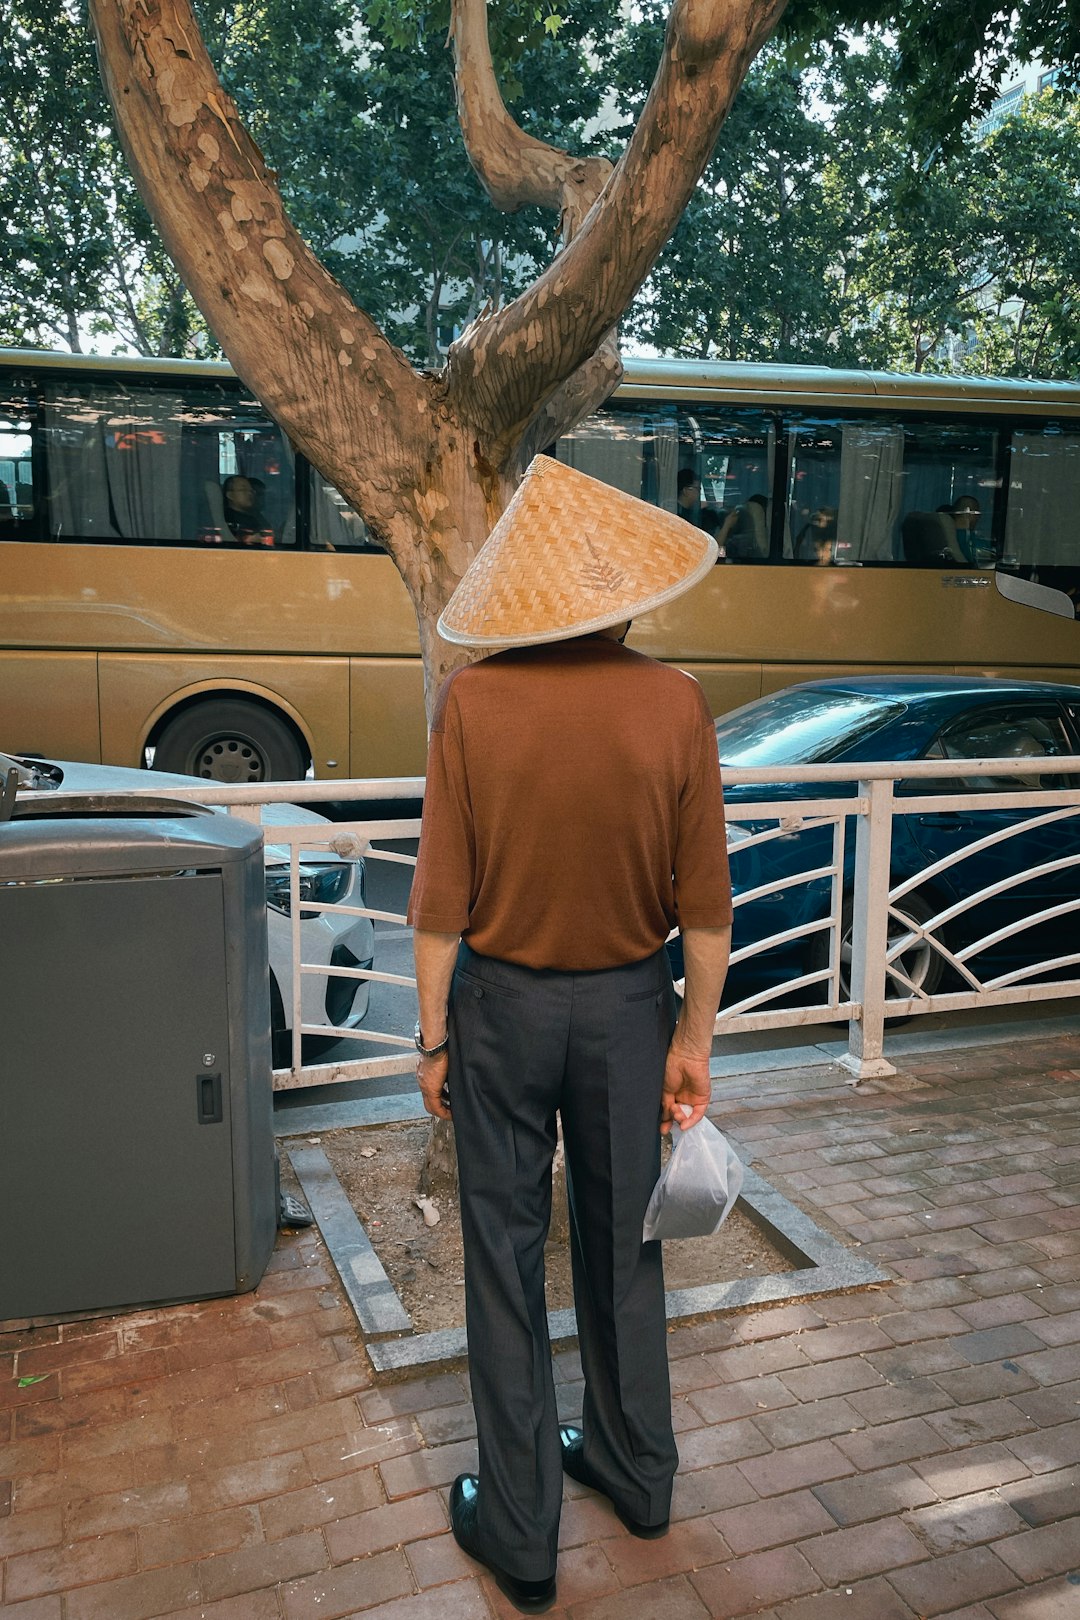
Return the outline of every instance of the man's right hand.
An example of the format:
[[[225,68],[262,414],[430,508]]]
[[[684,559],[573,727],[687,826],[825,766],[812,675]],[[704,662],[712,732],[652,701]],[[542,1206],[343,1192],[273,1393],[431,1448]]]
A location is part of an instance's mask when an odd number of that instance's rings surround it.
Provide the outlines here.
[[[661,1104],[661,1134],[668,1134],[674,1121],[684,1130],[696,1124],[704,1115],[711,1099],[710,1054],[695,1054],[682,1050],[673,1042],[668,1051],[665,1066]]]

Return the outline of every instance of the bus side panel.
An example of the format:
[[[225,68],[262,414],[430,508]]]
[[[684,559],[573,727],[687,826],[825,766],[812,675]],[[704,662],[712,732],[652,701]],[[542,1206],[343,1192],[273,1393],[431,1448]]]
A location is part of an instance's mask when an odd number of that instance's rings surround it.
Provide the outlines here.
[[[390,557],[381,554],[267,551],[140,545],[13,544],[0,545],[0,642],[10,645],[69,647],[121,651],[168,649],[316,655],[420,655],[416,619],[406,589]]]
[[[696,679],[702,687],[711,713],[715,716],[725,714],[755,699],[762,694],[762,667],[754,662],[726,664],[673,659],[665,659],[684,669]],[[637,646],[632,634],[627,644],[633,647]]]
[[[417,776],[425,774],[427,746],[422,663],[418,657],[412,660],[354,658],[350,661],[351,775],[357,778],[372,776]]]
[[[93,653],[16,651],[0,651],[0,751],[99,763],[101,758],[98,711],[97,658]]]
[[[185,698],[258,697],[301,726],[311,739],[316,776],[347,778],[349,755],[348,718],[348,659],[209,654],[102,654],[100,658],[101,756],[104,763],[141,767],[143,749],[150,726]]]
[[[1080,660],[1080,624],[1008,601],[996,591],[993,573],[895,567],[805,568],[794,566],[719,565],[691,592],[635,621],[631,640],[642,652],[696,669],[696,663],[735,665],[745,661],[792,671],[784,682],[805,677],[806,672],[934,670],[973,674],[994,670],[1017,676],[1030,667],[1036,650],[1042,667],[1068,679]]]

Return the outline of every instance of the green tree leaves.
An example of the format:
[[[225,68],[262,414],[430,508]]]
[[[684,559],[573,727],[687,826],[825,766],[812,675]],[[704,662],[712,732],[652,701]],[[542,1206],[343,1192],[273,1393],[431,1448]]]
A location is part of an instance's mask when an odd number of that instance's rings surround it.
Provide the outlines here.
[[[985,138],[972,123],[945,149],[913,124],[901,55],[880,35],[866,35],[825,51],[774,44],[756,62],[721,135],[701,185],[625,326],[656,350],[689,356],[1053,377],[1074,375],[1080,358],[1080,112],[1075,98],[1057,91],[1026,99],[1014,116]],[[659,16],[630,34],[619,58],[624,109],[634,114],[659,46]]]
[[[1032,99],[987,140],[977,139],[974,113],[987,105],[1000,57],[1044,28],[1043,47],[1080,55],[1080,20],[1039,0],[1014,19],[942,0],[929,10],[881,3],[826,12],[817,0],[794,0],[785,33],[754,64],[690,206],[623,326],[624,337],[673,355],[1071,376],[1080,362],[1080,115],[1067,93]],[[446,36],[450,1],[326,0],[199,0],[200,18],[212,59],[274,170],[296,225],[348,291],[413,359],[437,367],[451,335],[484,309],[514,297],[551,258],[555,223],[535,209],[505,216],[492,209],[463,154]],[[97,345],[164,354],[214,352],[213,343],[149,222],[112,133],[80,0],[7,0],[0,27],[0,343],[74,347]],[[611,0],[584,0],[570,9],[539,0],[508,0],[490,8],[492,45],[506,101],[527,130],[560,146],[617,156],[644,102],[661,51],[666,0],[646,0],[628,16]],[[896,35],[837,36],[838,25],[891,18]]]
[[[77,349],[105,336],[144,353],[184,354],[204,326],[153,230],[129,176],[111,128],[82,8],[75,0],[9,0],[0,18],[0,218],[0,343]]]
[[[292,217],[317,254],[368,312],[411,357],[434,366],[453,331],[489,303],[515,295],[552,256],[554,225],[535,210],[508,217],[494,212],[468,165],[456,119],[451,54],[446,48],[449,0],[424,8],[402,0],[374,0],[363,9],[347,0],[199,0],[197,8],[211,58],[278,178]],[[214,352],[215,347],[145,214],[114,137],[80,0],[10,0],[0,21],[0,202],[6,229],[0,240],[0,342],[77,348],[96,343],[148,353]],[[534,133],[563,145],[579,145],[583,123],[597,113],[604,85],[593,45],[618,14],[614,0],[582,0],[571,16],[527,0],[492,7],[493,46],[508,104]]]

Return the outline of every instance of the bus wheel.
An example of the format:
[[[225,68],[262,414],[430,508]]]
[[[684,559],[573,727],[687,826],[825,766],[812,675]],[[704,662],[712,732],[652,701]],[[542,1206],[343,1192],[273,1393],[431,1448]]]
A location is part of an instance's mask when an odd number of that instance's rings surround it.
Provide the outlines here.
[[[157,739],[154,757],[154,769],[197,776],[224,783],[254,783],[276,780],[300,780],[305,776],[308,760],[303,746],[286,722],[272,711],[241,699],[217,699],[192,705],[167,723]]]

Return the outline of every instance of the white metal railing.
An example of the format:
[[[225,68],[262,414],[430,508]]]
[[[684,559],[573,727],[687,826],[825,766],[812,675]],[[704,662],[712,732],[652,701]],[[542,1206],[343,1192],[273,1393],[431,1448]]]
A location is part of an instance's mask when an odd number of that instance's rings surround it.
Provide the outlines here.
[[[729,841],[739,941],[739,912],[779,894],[790,898],[816,884],[804,904],[805,916],[737,946],[731,964],[745,977],[747,964],[783,949],[796,961],[792,970],[726,1006],[715,1022],[717,1035],[847,1021],[849,1050],[842,1060],[857,1080],[894,1072],[883,1056],[884,1021],[893,1017],[1080,995],[1080,949],[1000,968],[987,953],[1042,926],[1080,914],[1080,787],[917,793],[914,784],[1032,776],[1080,780],[1080,757],[929,761],[766,767],[724,771],[726,787],[794,785],[821,790],[821,797],[770,797],[729,805]],[[409,1071],[414,1065],[415,980],[411,973],[380,970],[378,948],[371,968],[328,967],[303,961],[300,894],[300,854],[322,849],[408,867],[416,857],[380,845],[417,837],[418,819],[273,826],[266,837],[290,852],[292,1066],[275,1070],[275,1088],[286,1089]],[[329,974],[398,988],[404,998],[396,1029],[361,1028],[333,1032],[368,1051],[344,1062],[303,1063],[302,1038],[329,1032],[302,1019],[304,976]],[[424,792],[420,778],[161,789],[152,780],[143,792],[227,806],[231,813],[256,822],[266,803],[416,799]],[[957,817],[953,832],[971,834],[948,852],[897,875],[894,844],[897,818]],[[973,888],[971,863],[1027,834],[1047,834],[1057,826],[1059,847],[1049,858],[1019,865]],[[978,907],[1033,885],[1050,884],[1053,902],[1016,913],[983,934],[969,920]],[[763,856],[795,835],[817,832],[827,840],[827,858],[793,862],[772,873],[760,871]],[[405,914],[303,900],[304,912],[344,910],[405,931]],[[940,991],[923,988],[930,978],[911,969],[912,952],[924,967],[937,959],[953,984]],[[836,783],[855,784],[854,795],[829,796]]]

